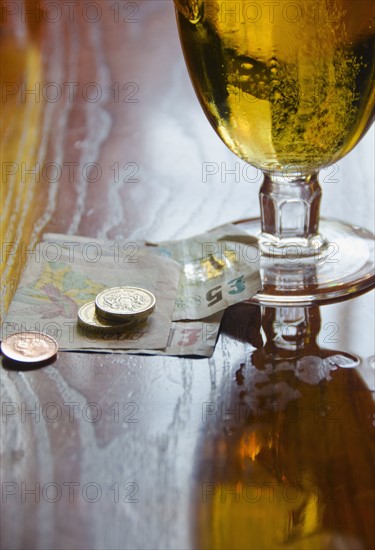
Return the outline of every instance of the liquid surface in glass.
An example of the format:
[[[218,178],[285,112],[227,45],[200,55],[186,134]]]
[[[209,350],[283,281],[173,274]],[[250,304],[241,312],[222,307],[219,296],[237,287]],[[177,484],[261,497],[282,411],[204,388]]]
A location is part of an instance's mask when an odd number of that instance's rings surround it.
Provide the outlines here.
[[[270,2],[259,2],[211,0],[176,0],[180,36],[186,61],[195,90],[206,114],[215,130],[230,149],[242,159],[265,170],[270,170],[308,173],[338,160],[352,149],[368,128],[374,113],[374,31],[375,3],[367,0],[334,0],[330,2],[305,0]]]

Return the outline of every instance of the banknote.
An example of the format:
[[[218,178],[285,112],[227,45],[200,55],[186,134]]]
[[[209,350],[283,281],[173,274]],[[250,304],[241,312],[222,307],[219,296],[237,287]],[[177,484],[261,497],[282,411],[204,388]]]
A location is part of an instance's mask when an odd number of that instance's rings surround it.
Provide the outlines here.
[[[139,252],[152,254],[177,261],[182,267],[172,320],[196,320],[208,317],[219,311],[223,311],[229,306],[251,298],[261,289],[260,266],[260,255],[257,238],[247,233],[236,224],[227,224],[207,232],[184,239],[159,242],[141,241],[105,241],[51,233],[44,236],[48,241],[73,247],[77,242],[89,252],[97,254],[97,258],[119,264],[136,263]]]
[[[224,312],[221,311],[213,315],[208,318],[197,321],[180,321],[171,323],[169,339],[165,348],[159,349],[127,349],[126,352],[130,354],[160,355],[173,356],[206,357],[211,357],[214,351],[220,327],[221,320]],[[121,352],[120,350],[112,349],[106,350],[114,353]],[[86,349],[86,351],[99,351],[94,348],[92,349]]]
[[[113,261],[112,251],[91,241],[68,239],[65,235],[65,241],[46,241],[38,244],[29,260],[2,327],[2,339],[14,332],[21,330],[35,330],[45,332],[55,338],[58,342],[60,350],[111,349],[164,349],[170,339],[171,320],[176,299],[181,267],[177,262],[170,258],[152,257],[139,248],[137,254],[131,253],[131,261]],[[89,330],[85,330],[78,326],[77,319],[78,310],[82,305],[95,299],[98,293],[107,288],[122,285],[142,287],[153,293],[156,298],[156,307],[154,313],[143,323],[132,327],[126,332],[101,335]]]
[[[187,239],[157,243],[148,243],[155,253],[178,261],[182,267],[181,275],[177,298],[173,314],[173,320],[195,320],[207,317],[234,304],[252,298],[261,288],[260,269],[259,265],[260,255],[256,237],[249,235],[235,224],[229,224],[207,232]]]
[[[141,241],[110,241],[52,233],[45,234],[33,253],[29,255],[26,269],[3,326],[4,336],[17,330],[45,330],[57,339],[61,350],[76,350],[120,352],[185,356],[211,356],[215,346],[223,313],[228,306],[250,298],[260,289],[259,254],[256,238],[248,235],[237,226],[230,224],[187,239],[157,243]],[[140,286],[153,292],[157,299],[157,307],[146,323],[132,325],[127,332],[98,334],[77,325],[77,312],[79,307],[91,300],[105,288],[122,285]]]

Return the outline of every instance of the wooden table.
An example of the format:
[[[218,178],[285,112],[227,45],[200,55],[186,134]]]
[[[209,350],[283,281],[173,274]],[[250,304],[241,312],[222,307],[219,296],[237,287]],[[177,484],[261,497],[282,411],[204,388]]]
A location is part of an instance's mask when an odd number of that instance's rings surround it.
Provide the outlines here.
[[[212,359],[202,359],[60,352],[56,362],[42,369],[25,371],[1,368],[2,406],[2,495],[2,549],[64,549],[313,548],[373,548],[374,487],[372,434],[374,377],[374,294],[370,292],[360,297],[318,309],[274,310],[241,306],[227,315]],[[10,1],[2,4],[2,243],[13,243],[14,249],[2,266],[2,315],[7,309],[30,250],[44,231],[113,239],[173,239],[189,236],[228,221],[257,215],[260,175],[233,156],[214,134],[200,109],[187,76],[180,50],[171,0],[63,2]],[[322,172],[323,213],[374,230],[373,129],[342,162]]]

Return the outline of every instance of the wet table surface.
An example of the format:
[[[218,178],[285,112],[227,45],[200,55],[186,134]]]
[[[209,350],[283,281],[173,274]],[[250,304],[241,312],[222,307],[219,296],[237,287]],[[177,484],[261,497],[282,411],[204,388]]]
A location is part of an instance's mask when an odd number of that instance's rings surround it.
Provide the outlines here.
[[[374,296],[372,292],[350,300],[317,308],[273,309],[241,304],[227,313],[212,359],[60,352],[55,362],[38,370],[13,370],[2,362],[1,539],[3,549],[57,549],[320,548],[372,549],[374,511],[373,437],[375,374],[374,343]],[[249,170],[222,145],[201,111],[190,85],[180,50],[172,1],[153,0],[134,2],[10,2],[2,4],[2,242],[17,243],[17,251],[2,264],[2,316],[6,312],[26,261],[22,246],[29,251],[45,231],[132,242],[137,239],[159,240],[185,238],[229,221],[258,215],[258,193],[261,177],[254,168]],[[322,213],[374,230],[373,129],[350,155],[322,173],[323,200]],[[299,327],[295,333],[284,331],[290,324]]]

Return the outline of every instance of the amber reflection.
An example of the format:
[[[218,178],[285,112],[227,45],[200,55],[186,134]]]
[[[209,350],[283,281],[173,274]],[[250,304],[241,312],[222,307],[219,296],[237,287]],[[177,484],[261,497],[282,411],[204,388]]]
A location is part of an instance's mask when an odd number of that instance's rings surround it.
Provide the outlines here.
[[[1,246],[1,260],[0,275],[2,280],[0,320],[10,302],[21,272],[26,262],[25,250],[36,236],[32,234],[33,224],[41,214],[48,191],[44,186],[37,163],[41,166],[43,161],[41,142],[42,138],[43,98],[40,93],[43,85],[43,72],[40,45],[40,32],[43,20],[40,14],[40,3],[34,0],[1,2],[1,31],[0,35],[1,59],[0,71],[2,96],[1,101],[0,151],[2,174],[0,186],[1,208],[0,224]]]
[[[357,358],[343,352],[321,349],[317,343],[320,326],[319,308],[266,308],[261,312],[258,307],[243,304],[236,309],[232,309],[223,324],[224,331],[236,338],[246,339],[257,348],[237,369],[226,387],[221,388],[221,397],[209,410],[207,432],[198,453],[198,483],[194,498],[195,521],[194,525],[195,543],[198,548],[286,549],[367,549],[373,547],[373,522],[375,507],[374,449],[372,439],[373,402],[369,391],[356,370]],[[260,346],[260,323],[266,338],[265,345]]]

